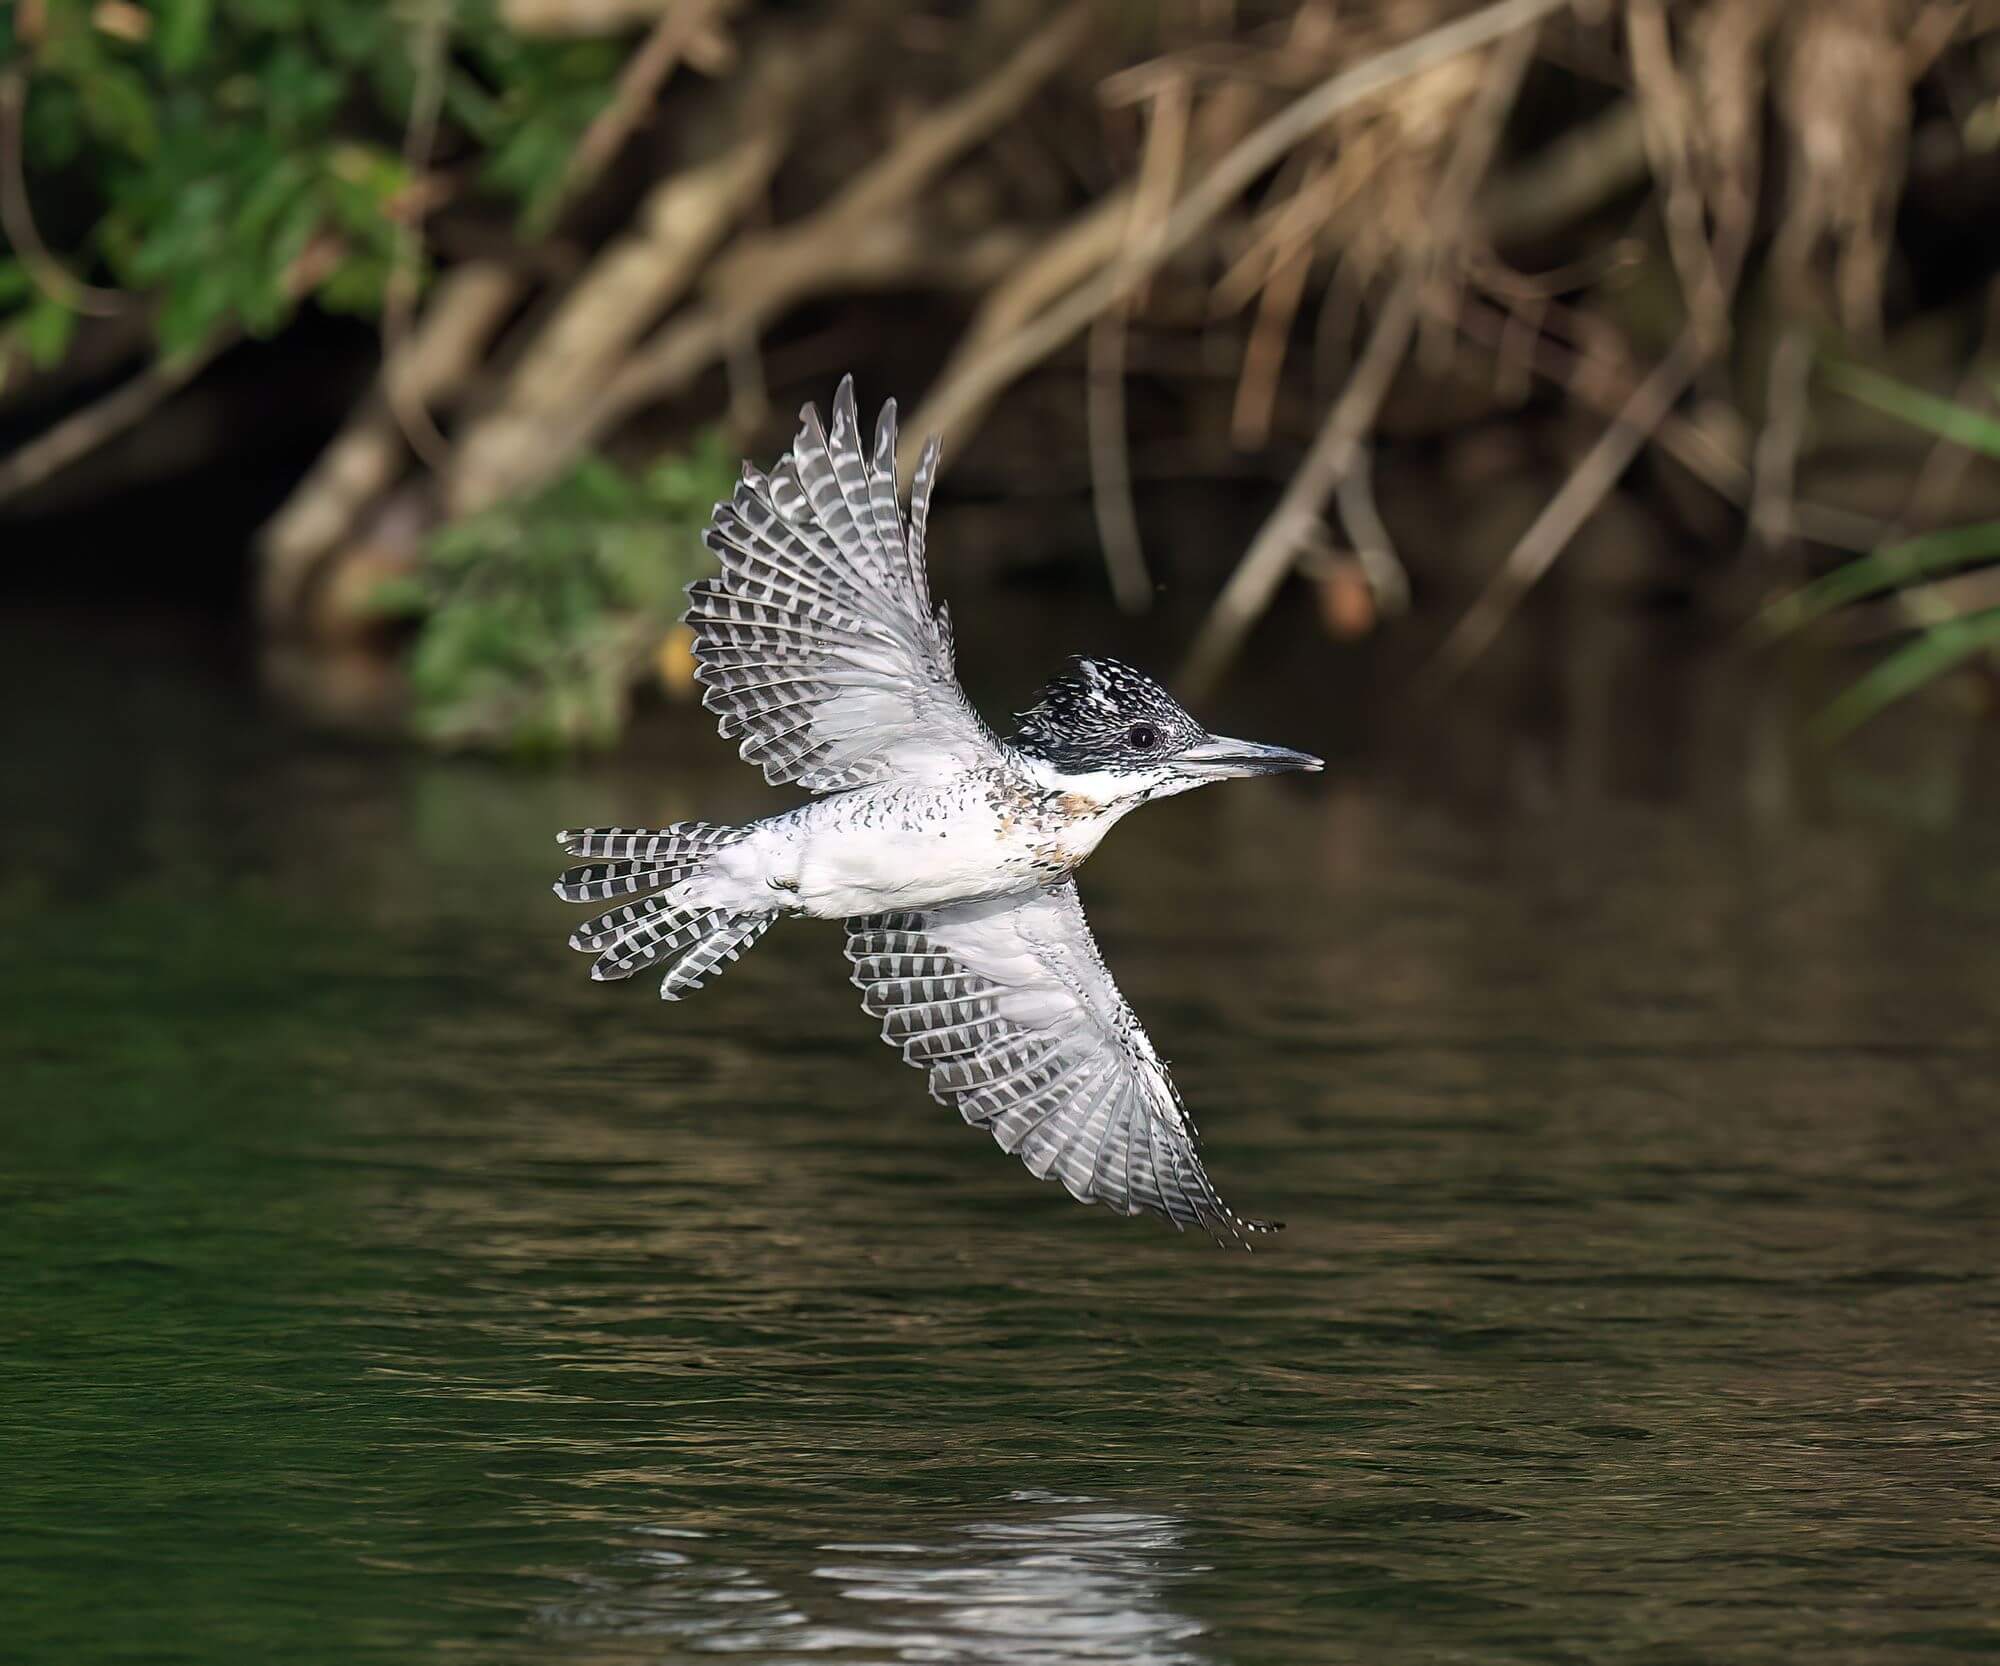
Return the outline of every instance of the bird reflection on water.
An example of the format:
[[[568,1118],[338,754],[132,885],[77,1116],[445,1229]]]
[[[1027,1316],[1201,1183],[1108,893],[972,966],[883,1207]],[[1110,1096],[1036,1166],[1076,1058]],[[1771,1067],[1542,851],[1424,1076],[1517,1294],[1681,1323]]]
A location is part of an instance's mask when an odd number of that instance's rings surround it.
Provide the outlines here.
[[[1020,1490],[973,1519],[928,1539],[909,1536],[823,1544],[824,1561],[805,1569],[749,1566],[712,1557],[706,1533],[662,1526],[642,1529],[627,1561],[629,1582],[601,1570],[590,1578],[591,1593],[544,1616],[586,1662],[596,1656],[586,1637],[657,1640],[771,1661],[814,1658],[1005,1663],[1009,1666],[1076,1660],[1191,1666],[1212,1658],[1199,1644],[1204,1628],[1170,1602],[1171,1585],[1200,1569],[1186,1558],[1183,1523],[1168,1513],[1114,1507],[1087,1497]]]

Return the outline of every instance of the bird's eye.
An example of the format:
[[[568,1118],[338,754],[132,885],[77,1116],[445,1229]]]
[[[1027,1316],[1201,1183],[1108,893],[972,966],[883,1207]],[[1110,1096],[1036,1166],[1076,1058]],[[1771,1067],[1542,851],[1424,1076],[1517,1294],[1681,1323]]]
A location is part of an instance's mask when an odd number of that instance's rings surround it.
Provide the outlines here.
[[[1131,725],[1126,732],[1126,738],[1129,745],[1138,750],[1145,751],[1151,750],[1158,744],[1159,736],[1157,728],[1150,723],[1139,722]]]

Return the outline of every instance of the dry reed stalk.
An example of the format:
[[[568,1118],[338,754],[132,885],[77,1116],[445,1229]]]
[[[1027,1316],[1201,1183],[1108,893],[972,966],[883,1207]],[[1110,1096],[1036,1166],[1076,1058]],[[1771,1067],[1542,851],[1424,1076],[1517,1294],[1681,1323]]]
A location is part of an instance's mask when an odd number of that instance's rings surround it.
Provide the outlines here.
[[[1809,385],[1814,357],[1813,333],[1796,318],[1786,323],[1771,351],[1767,365],[1764,420],[1757,437],[1753,455],[1753,486],[1748,514],[1747,538],[1768,555],[1780,551],[1791,541],[1796,519],[1793,510],[1798,459],[1806,430]]]
[[[1866,334],[1879,328],[1883,274],[1895,202],[1901,188],[1910,120],[1910,92],[1902,43],[1912,20],[1907,0],[1822,0],[1794,15],[1786,34],[1777,87],[1778,110],[1791,140],[1793,178],[1773,257],[1797,304],[1806,305],[1813,286],[1812,271],[1823,248],[1831,251],[1834,310],[1850,332]]]
[[[1115,602],[1124,613],[1138,614],[1151,605],[1153,587],[1139,532],[1131,482],[1124,393],[1127,321],[1123,308],[1113,308],[1094,322],[1086,339],[1086,419],[1094,517]]]
[[[1302,243],[1293,246],[1273,268],[1262,290],[1258,311],[1243,357],[1232,414],[1231,437],[1238,450],[1258,450],[1268,440],[1272,413],[1292,328],[1302,301],[1311,264],[1311,248]]]
[[[1085,413],[1093,512],[1113,596],[1120,610],[1133,615],[1149,608],[1153,590],[1132,495],[1124,382],[1130,314],[1146,305],[1143,287],[1095,320],[1086,338]],[[1186,158],[1190,109],[1189,81],[1185,75],[1169,74],[1160,81],[1152,98],[1146,142],[1123,229],[1123,245],[1129,254],[1144,251],[1157,236],[1178,190]]]
[[[923,402],[923,423],[910,423],[906,436],[946,430],[962,445],[972,418],[1018,376],[1075,337],[1099,314],[1122,298],[1173,255],[1209,230],[1217,218],[1261,175],[1340,114],[1389,87],[1515,33],[1568,4],[1570,0],[1495,0],[1490,4],[1339,71],[1273,115],[1225,152],[1183,196],[1144,259],[1106,265],[1013,333],[972,354],[960,355]]]
[[[1191,98],[1187,77],[1171,74],[1164,79],[1150,104],[1151,116],[1146,143],[1133,193],[1126,235],[1128,258],[1141,258],[1159,236],[1181,184],[1188,150]],[[1143,284],[1132,295],[1130,305],[1141,310],[1147,301]]]
[[[946,422],[935,406],[937,389],[957,386],[994,344],[1006,341],[1067,292],[1109,264],[1123,245],[1130,217],[1131,191],[1126,188],[1110,192],[1049,234],[1016,268],[1002,276],[983,298],[935,384],[932,395],[919,405],[905,427],[905,433],[925,435],[942,431]],[[963,406],[955,415],[961,432],[977,427],[987,405]],[[906,490],[917,459],[917,450],[906,445],[898,467]]]
[[[680,62],[689,61],[711,76],[725,72],[735,55],[722,24],[741,0],[685,0],[663,14],[622,71],[609,103],[589,124],[568,158],[560,194],[570,198],[595,178],[656,106],[661,91]]]
[[[1326,503],[1357,464],[1363,444],[1414,335],[1424,294],[1445,261],[1456,254],[1477,186],[1489,166],[1512,102],[1533,54],[1537,30],[1527,24],[1495,47],[1474,108],[1466,117],[1433,201],[1432,232],[1420,256],[1410,256],[1377,320],[1368,343],[1303,462],[1210,609],[1180,672],[1180,683],[1196,696],[1210,690],[1268,606],[1319,523]],[[1377,518],[1370,532],[1387,541]]]
[[[1511,345],[1527,369],[1582,405],[1611,417],[1629,402],[1641,378],[1618,350],[1617,358],[1599,348],[1554,341],[1542,336],[1524,342],[1515,331],[1516,317],[1484,303],[1463,300],[1449,318],[1467,340],[1496,353]],[[1656,427],[1653,438],[1659,448],[1725,501],[1748,513],[1755,495],[1752,462],[1712,428],[1670,413]],[[1786,535],[1860,553],[1880,546],[1890,529],[1872,518],[1842,508],[1795,499],[1787,503]],[[1560,316],[1560,309],[1548,307],[1550,321]]]
[[[1442,692],[1489,646],[1518,603],[1541,578],[1612,489],[1673,406],[1691,386],[1707,355],[1699,332],[1691,325],[1638,388],[1520,539],[1482,593],[1456,625],[1418,679],[1418,698],[1431,698]]]
[[[1647,150],[1661,197],[1668,246],[1690,318],[1707,343],[1718,347],[1728,333],[1729,297],[1724,292],[1707,232],[1707,206],[1695,179],[1695,136],[1690,93],[1674,62],[1663,0],[1626,0],[1627,46]]]

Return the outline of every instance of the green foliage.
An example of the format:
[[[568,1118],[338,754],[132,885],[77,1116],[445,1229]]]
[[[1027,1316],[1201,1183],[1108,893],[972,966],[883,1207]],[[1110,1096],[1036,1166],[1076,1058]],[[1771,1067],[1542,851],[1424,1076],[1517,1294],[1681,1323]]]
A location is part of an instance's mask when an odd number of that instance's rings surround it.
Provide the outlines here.
[[[1951,573],[2000,561],[2000,522],[1989,521],[1935,532],[1890,544],[1846,564],[1774,603],[1759,620],[1760,628],[1771,637],[1784,636],[1865,598],[1901,591]],[[1959,613],[1934,600],[1924,610],[1917,635],[1831,701],[1814,722],[1814,732],[1825,741],[1839,740],[1896,702],[1976,656],[2000,649],[2000,608],[1975,607]],[[1826,380],[1845,393],[1940,438],[1990,457],[2000,458],[2000,419],[1964,404],[1942,399],[1858,366],[1837,363],[1825,367]]]
[[[1835,362],[1824,369],[1830,385],[1875,408],[1951,442],[1992,457],[2000,458],[2000,420],[1985,412],[1911,388],[1888,377],[1855,365]]]
[[[0,59],[27,69],[23,164],[45,236],[77,275],[156,298],[159,345],[167,355],[192,350],[225,325],[265,336],[282,327],[305,297],[340,311],[377,312],[398,253],[399,227],[414,184],[401,156],[430,21],[446,23],[440,87],[445,118],[436,156],[458,179],[477,180],[515,200],[525,214],[547,216],[575,139],[609,94],[618,64],[615,43],[523,41],[502,26],[493,0],[173,0],[125,8],[112,28],[97,0],[44,0],[33,40],[18,37],[19,8],[0,6]],[[75,320],[61,298],[25,292],[0,262],[0,330],[42,364],[61,358]]]
[[[1848,604],[1904,587],[1911,583],[2000,559],[2000,522],[1983,522],[1936,532],[1887,545],[1838,568],[1774,603],[1759,620],[1762,628],[1772,637],[1783,636],[1814,622]]]
[[[421,573],[379,594],[384,610],[422,618],[410,662],[416,730],[435,745],[543,752],[610,743],[624,725],[632,687],[680,612],[682,587],[711,564],[699,537],[716,500],[730,492],[734,462],[720,435],[710,433],[685,455],[669,459],[636,478],[601,459],[586,459],[555,485],[443,528],[431,541]]]
[[[1814,733],[1825,741],[1839,740],[1893,703],[1977,655],[2000,648],[2000,607],[1950,618],[1929,627],[1830,702],[1814,723]]]

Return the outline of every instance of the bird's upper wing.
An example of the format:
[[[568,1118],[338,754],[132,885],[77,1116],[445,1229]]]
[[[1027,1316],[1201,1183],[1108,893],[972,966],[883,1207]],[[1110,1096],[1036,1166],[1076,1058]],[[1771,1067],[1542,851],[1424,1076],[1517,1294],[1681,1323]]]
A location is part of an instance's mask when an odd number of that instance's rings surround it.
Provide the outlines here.
[[[1269,1225],[1239,1217],[1219,1198],[1197,1155],[1195,1131],[1163,1064],[1102,962],[1071,881],[1048,890],[924,911],[873,915],[848,921],[848,952],[865,1009],[883,1019],[883,1037],[928,1074],[934,1098],[956,1105],[968,1123],[986,1127],[1038,1177],[1055,1177],[1080,1201],[1100,1201],[1127,1215],[1153,1209],[1181,1228],[1196,1224],[1220,1239],[1241,1243]]]
[[[936,781],[999,759],[1001,746],[969,706],[956,680],[948,617],[930,604],[924,557],[925,524],[939,453],[934,439],[924,449],[906,522],[897,499],[895,406],[884,406],[871,455],[863,449],[850,377],[835,395],[830,435],[807,405],[793,449],[767,477],[747,468],[732,498],[718,504],[704,540],[721,562],[721,576],[689,586],[697,680],[705,686],[704,705],[721,716],[720,731],[775,784],[792,780],[819,792],[888,780]]]

